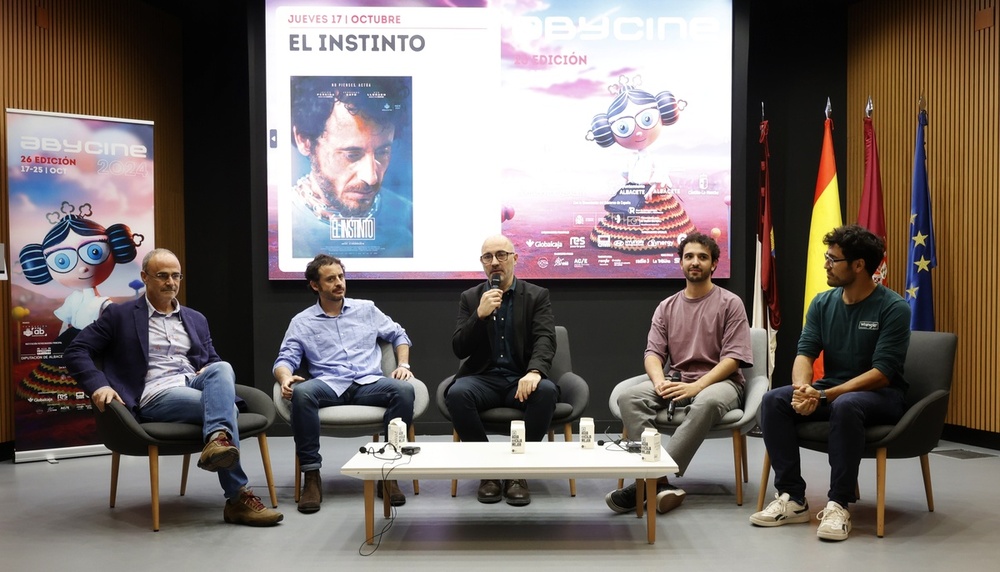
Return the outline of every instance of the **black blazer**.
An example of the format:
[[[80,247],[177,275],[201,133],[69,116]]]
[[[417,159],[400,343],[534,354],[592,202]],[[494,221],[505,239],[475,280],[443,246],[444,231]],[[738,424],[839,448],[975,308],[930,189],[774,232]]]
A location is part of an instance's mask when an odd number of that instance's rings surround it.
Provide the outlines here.
[[[514,338],[511,344],[512,357],[517,370],[523,374],[531,370],[538,370],[544,379],[548,377],[556,347],[554,321],[548,289],[516,278],[513,295],[513,324]],[[491,368],[495,333],[491,319],[479,320],[476,311],[484,292],[490,285],[484,282],[463,292],[460,298],[459,312],[452,342],[454,352],[457,358],[465,360],[460,366],[456,377],[480,374]]]

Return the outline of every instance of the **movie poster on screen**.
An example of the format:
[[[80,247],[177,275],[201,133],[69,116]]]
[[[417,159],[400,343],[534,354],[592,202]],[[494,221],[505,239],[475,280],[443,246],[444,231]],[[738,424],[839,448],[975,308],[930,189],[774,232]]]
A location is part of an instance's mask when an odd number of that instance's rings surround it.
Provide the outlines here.
[[[733,34],[732,0],[651,0],[515,2],[426,0],[404,4],[350,0],[266,0],[267,58],[269,277],[299,280],[316,243],[297,249],[292,239],[306,222],[293,217],[295,200],[305,204],[315,220],[329,219],[330,206],[389,189],[389,177],[409,177],[412,218],[395,256],[384,250],[346,252],[353,277],[363,278],[480,278],[479,249],[484,237],[501,232],[511,238],[518,256],[518,275],[527,278],[683,278],[676,245],[693,231],[713,235],[722,250],[715,277],[730,277]],[[308,77],[348,82],[353,78],[410,80],[410,128],[385,161],[358,153],[365,145],[348,144],[359,158],[351,167],[339,166],[295,135],[289,85]],[[360,246],[377,226],[353,221],[317,229]],[[292,190],[307,165],[312,179],[308,191]],[[401,162],[396,147],[410,152]]]
[[[294,258],[310,258],[320,253],[347,258],[411,258],[413,254],[412,157],[410,150],[411,82],[409,77],[323,76],[293,76],[291,80],[291,114],[294,143],[291,147],[291,161],[294,166],[291,192],[285,205],[290,212],[292,253]]]
[[[88,397],[67,373],[62,360],[62,350],[110,304],[136,298],[144,293],[140,275],[141,259],[154,245],[153,185],[153,122],[7,109],[7,167],[9,187],[12,328],[7,349],[12,353],[15,421],[15,461],[21,461],[107,452],[97,439]]]

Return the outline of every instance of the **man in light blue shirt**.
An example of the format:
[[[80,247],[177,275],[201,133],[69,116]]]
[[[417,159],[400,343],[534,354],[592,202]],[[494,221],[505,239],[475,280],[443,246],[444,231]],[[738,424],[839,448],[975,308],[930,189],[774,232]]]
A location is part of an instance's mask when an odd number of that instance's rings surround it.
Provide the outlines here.
[[[314,513],[319,510],[322,499],[319,410],[324,407],[342,405],[361,405],[385,407],[383,427],[398,416],[408,427],[413,423],[414,387],[405,381],[413,377],[408,364],[410,340],[402,327],[377,308],[372,301],[346,298],[346,280],[341,259],[320,253],[308,265],[305,274],[309,286],[318,297],[317,303],[296,315],[290,322],[273,368],[273,375],[280,384],[283,398],[291,400],[292,427],[298,459],[305,478],[298,506],[300,513]],[[394,345],[398,365],[389,378],[382,375],[379,338]],[[386,490],[394,507],[405,504],[405,497],[394,480],[377,487],[381,497]],[[309,380],[293,373],[303,365],[308,369]]]

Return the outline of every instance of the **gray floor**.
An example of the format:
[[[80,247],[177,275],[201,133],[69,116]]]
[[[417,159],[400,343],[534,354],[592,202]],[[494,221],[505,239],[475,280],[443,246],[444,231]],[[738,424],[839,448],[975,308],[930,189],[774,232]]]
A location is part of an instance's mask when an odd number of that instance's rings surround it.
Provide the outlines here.
[[[1000,463],[997,452],[944,442],[931,457],[936,511],[928,513],[917,460],[888,462],[886,537],[875,537],[874,463],[865,460],[861,473],[862,501],[852,506],[853,532],[846,543],[826,543],[815,538],[816,522],[770,529],[754,528],[747,523],[756,501],[763,448],[760,439],[750,438],[750,479],[742,508],[734,503],[730,442],[725,439],[707,440],[686,477],[673,481],[689,493],[686,502],[675,511],[657,519],[657,544],[647,545],[643,519],[610,513],[602,498],[614,483],[606,480],[579,480],[577,498],[569,497],[567,481],[530,481],[533,503],[523,508],[476,503],[474,481],[459,482],[459,497],[450,498],[450,481],[421,481],[421,494],[413,497],[410,483],[402,485],[409,497],[375,551],[363,544],[362,482],[339,475],[339,466],[366,441],[325,438],[324,503],[321,512],[306,516],[295,511],[292,484],[292,442],[288,436],[269,439],[283,523],[272,529],[256,529],[223,524],[221,495],[215,476],[192,467],[187,496],[178,497],[180,458],[161,459],[161,531],[151,532],[146,458],[123,458],[117,508],[108,508],[109,455],[55,461],[0,465],[0,570],[194,569],[267,570],[338,568],[350,570],[437,570],[470,566],[480,570],[533,570],[558,566],[572,570],[636,569],[855,570],[995,570],[1000,559],[996,494]],[[827,468],[825,457],[804,451],[809,500],[814,514],[824,506]],[[266,499],[266,487],[255,440],[244,445],[243,462],[258,493]],[[389,522],[377,515],[377,528]]]

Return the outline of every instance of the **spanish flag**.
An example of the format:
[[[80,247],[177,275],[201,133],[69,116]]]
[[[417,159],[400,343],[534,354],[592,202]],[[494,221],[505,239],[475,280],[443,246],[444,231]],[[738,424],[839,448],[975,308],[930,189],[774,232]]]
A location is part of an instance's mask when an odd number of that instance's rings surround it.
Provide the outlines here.
[[[826,278],[825,257],[827,247],[823,242],[823,237],[833,229],[843,224],[842,219],[840,198],[832,139],[833,120],[828,115],[825,122],[823,142],[810,226],[803,310],[803,324],[811,301],[819,293],[829,289]],[[822,354],[814,363],[814,379],[823,378]]]

